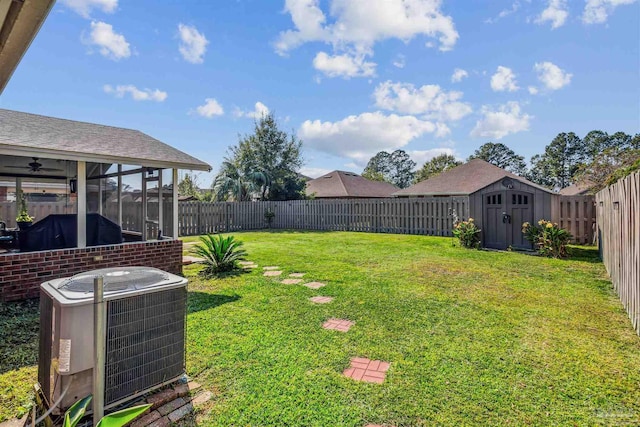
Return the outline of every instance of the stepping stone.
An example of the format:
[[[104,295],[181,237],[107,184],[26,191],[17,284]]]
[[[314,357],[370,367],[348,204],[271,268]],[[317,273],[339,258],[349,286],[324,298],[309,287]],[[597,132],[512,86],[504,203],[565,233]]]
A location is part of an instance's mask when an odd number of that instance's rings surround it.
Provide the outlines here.
[[[317,304],[323,304],[330,303],[334,299],[333,297],[323,296],[316,296],[309,299],[309,300]]]
[[[304,273],[292,273],[288,275],[290,276],[288,277],[297,278],[301,278],[306,274]]]
[[[326,286],[326,284],[319,282],[310,282],[302,285],[311,289],[318,289],[322,287]]]
[[[205,261],[203,258],[196,257],[187,255],[183,255],[182,260],[182,264],[185,265],[189,265],[195,263],[201,263]]]
[[[263,272],[265,273],[262,274],[267,277],[274,277],[279,276],[284,272],[280,271],[276,271],[271,270]]]
[[[259,267],[255,264],[246,264],[248,265],[243,265],[242,268],[245,269],[251,269]]]
[[[238,261],[238,264],[243,265],[255,265],[255,262],[249,261]]]
[[[330,330],[334,330],[342,332],[346,332],[356,323],[346,319],[339,319],[331,318],[325,322],[322,326],[325,329]]]
[[[351,363],[350,367],[344,370],[343,375],[354,380],[380,384],[383,383],[386,377],[386,373],[390,367],[390,363],[388,362],[377,360],[372,360],[360,357],[351,358]]]
[[[288,285],[297,284],[303,281],[301,280],[303,279],[292,279],[286,278],[288,279],[283,279],[281,283]]]
[[[273,270],[277,270],[280,268],[277,266],[267,266],[263,267],[263,270],[268,271]]]

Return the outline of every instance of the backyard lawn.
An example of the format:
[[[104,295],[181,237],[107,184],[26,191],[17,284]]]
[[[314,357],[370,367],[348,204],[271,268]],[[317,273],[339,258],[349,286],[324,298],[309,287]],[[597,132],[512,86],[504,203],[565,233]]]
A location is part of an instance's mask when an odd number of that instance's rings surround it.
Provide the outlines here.
[[[196,265],[184,269],[189,278],[187,373],[215,395],[197,415],[198,425],[233,426],[364,426],[369,423],[390,426],[446,425],[640,425],[640,342],[608,281],[595,249],[571,248],[576,260],[551,260],[519,253],[466,250],[452,245],[452,238],[337,232],[236,232],[258,269],[222,279],[205,280],[198,278]],[[15,321],[16,306],[5,304],[0,309],[0,421],[16,414],[28,399],[29,386],[36,378],[33,320],[38,314],[24,315]],[[384,384],[359,382],[341,375],[354,356],[391,362]],[[322,329],[322,324],[332,317],[356,322],[348,332]],[[294,272],[305,273],[303,284],[286,285],[278,282]],[[279,266],[284,274],[277,278],[263,277],[263,266]],[[329,304],[315,304],[308,299],[318,295],[334,297]],[[316,291],[301,285],[313,281],[327,284]],[[28,325],[22,334],[13,333],[23,324]],[[34,304],[23,306],[25,310],[36,311]]]

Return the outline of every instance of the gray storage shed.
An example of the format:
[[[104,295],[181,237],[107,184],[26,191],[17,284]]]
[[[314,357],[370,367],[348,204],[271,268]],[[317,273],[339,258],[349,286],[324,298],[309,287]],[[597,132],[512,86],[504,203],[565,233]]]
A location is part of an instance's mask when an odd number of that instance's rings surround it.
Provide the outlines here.
[[[480,159],[475,159],[393,194],[397,197],[417,197],[434,196],[439,197],[464,196],[468,197],[469,215],[481,230],[482,243],[484,247],[502,249],[510,247],[522,249],[530,249],[531,245],[524,237],[521,231],[523,222],[535,223],[541,219],[551,220],[552,216],[553,201],[556,196],[552,191]]]

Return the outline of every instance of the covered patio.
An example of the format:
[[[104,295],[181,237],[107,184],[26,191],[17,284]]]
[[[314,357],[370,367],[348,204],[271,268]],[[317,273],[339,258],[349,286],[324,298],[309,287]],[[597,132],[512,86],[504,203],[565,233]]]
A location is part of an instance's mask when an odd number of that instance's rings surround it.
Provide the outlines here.
[[[181,273],[182,244],[178,237],[178,202],[177,186],[179,169],[210,171],[209,165],[139,131],[74,121],[0,109],[0,221],[6,224],[0,243],[0,300],[4,301],[36,297],[39,284],[45,280],[72,275],[82,271],[119,265],[147,265],[175,273]],[[23,200],[30,216],[35,217],[32,226],[17,228],[16,220]]]

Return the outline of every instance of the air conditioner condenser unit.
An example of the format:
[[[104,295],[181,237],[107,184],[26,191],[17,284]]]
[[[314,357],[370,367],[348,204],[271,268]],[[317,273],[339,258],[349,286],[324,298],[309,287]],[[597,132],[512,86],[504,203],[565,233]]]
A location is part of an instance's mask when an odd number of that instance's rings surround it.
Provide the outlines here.
[[[104,298],[107,314],[105,341],[106,354],[104,367],[105,377],[104,403],[106,410],[178,379],[185,373],[187,279],[154,268],[144,267],[124,267],[89,271],[69,278],[52,280],[41,285],[40,311],[39,381],[50,404],[60,401],[54,413],[62,413],[78,400],[92,393],[94,360],[94,307],[93,282],[95,277],[102,276],[104,283]]]

